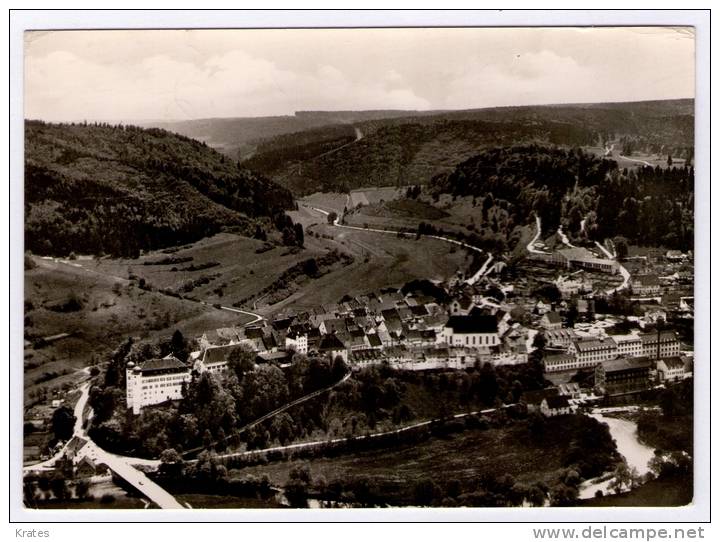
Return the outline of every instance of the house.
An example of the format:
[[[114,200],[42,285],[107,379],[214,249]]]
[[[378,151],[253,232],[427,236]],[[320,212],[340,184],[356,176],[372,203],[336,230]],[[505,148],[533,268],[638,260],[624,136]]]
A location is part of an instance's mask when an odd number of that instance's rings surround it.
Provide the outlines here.
[[[579,368],[576,357],[570,354],[565,353],[544,355],[543,362],[546,373],[570,370]]]
[[[85,456],[75,465],[75,476],[78,478],[89,478],[97,474],[97,468],[94,462],[89,457]]]
[[[563,248],[557,252],[565,259],[567,268],[576,268],[605,273],[614,274],[618,273],[618,265],[616,261],[612,260],[598,258],[595,254],[583,247],[576,247],[572,248]]]
[[[449,310],[451,315],[468,315],[474,306],[472,298],[466,295],[462,295],[462,296],[458,298],[453,300],[450,304]]]
[[[631,282],[632,290],[634,294],[642,296],[655,296],[661,294],[660,278],[655,274],[647,274],[645,275],[637,275],[632,277]]]
[[[235,351],[253,352],[253,343],[247,340],[244,340],[237,344],[231,344],[223,346],[216,346],[205,349],[200,359],[196,361],[193,367],[196,371],[201,372],[207,371],[213,373],[221,372],[227,369],[228,360]]]
[[[654,366],[653,362],[646,358],[621,358],[614,360],[604,361],[598,364],[595,369],[595,387],[601,392],[615,393],[619,392],[636,391],[648,388],[652,370]]]
[[[673,357],[662,358],[656,361],[656,367],[658,378],[661,382],[672,382],[682,380],[685,376],[685,361],[679,356],[671,356]]]
[[[562,328],[563,323],[562,319],[558,313],[554,311],[550,311],[545,313],[542,317],[540,321],[540,326],[547,330],[556,330]]]
[[[686,260],[688,256],[679,250],[668,250],[665,255],[665,258],[669,261],[674,262],[678,262]]]
[[[577,334],[571,329],[558,329],[554,330],[550,330],[543,332],[548,346],[556,346],[564,348],[568,348],[573,341],[577,340]]]
[[[439,342],[452,346],[465,346],[469,347],[490,346],[494,346],[500,344],[500,340],[498,334],[498,326],[496,317],[491,315],[482,315],[476,313],[468,316],[458,315],[450,316],[443,328],[441,333]]]
[[[558,395],[557,396],[553,396],[543,399],[540,405],[540,411],[544,416],[549,417],[572,414],[576,408],[570,404],[568,396]]]
[[[643,333],[639,335],[643,346],[642,356],[655,359],[680,355],[680,343],[674,331],[670,330],[663,330],[665,331]]]
[[[559,395],[577,399],[580,397],[581,393],[580,385],[576,382],[568,382],[566,383],[562,383],[557,385]]]
[[[382,348],[382,341],[380,337],[377,333],[368,333],[366,336],[369,344],[369,348],[377,350]]]
[[[308,352],[308,335],[300,331],[292,331],[288,332],[285,338],[285,349],[293,350],[300,354],[306,355]]]
[[[318,350],[320,354],[327,355],[333,360],[337,357],[341,357],[346,363],[348,359],[348,350],[341,340],[335,334],[323,335]]]
[[[617,345],[613,339],[609,338],[584,338],[573,341],[568,349],[568,353],[574,355],[576,359],[577,368],[590,367],[594,367],[597,363],[617,357],[618,351]]]
[[[140,414],[142,407],[165,402],[171,400],[178,400],[182,398],[182,392],[183,384],[190,381],[191,377],[190,367],[170,354],[163,359],[151,359],[136,364],[130,361],[126,367],[126,399],[127,407],[132,410],[134,414]]]
[[[644,319],[644,324],[655,324],[659,321],[666,322],[667,320],[667,313],[665,310],[658,308],[652,308],[645,311],[643,321]]]
[[[544,400],[558,395],[558,389],[551,387],[540,390],[524,391],[520,397],[520,403],[524,405],[529,412],[539,411],[541,405]]]
[[[364,350],[356,350],[351,352],[349,356],[349,362],[352,368],[360,368],[371,365],[381,364],[387,361],[387,358],[381,350],[375,349],[366,349]]]

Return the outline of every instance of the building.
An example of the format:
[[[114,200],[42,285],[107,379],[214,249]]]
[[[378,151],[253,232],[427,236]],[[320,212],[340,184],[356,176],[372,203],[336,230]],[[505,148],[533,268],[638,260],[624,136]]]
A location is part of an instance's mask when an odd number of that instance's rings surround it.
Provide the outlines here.
[[[544,416],[549,417],[572,414],[574,412],[574,408],[570,403],[568,397],[563,395],[558,395],[549,397],[543,399],[540,405],[540,411]]]
[[[568,353],[576,357],[577,368],[592,367],[603,361],[614,359],[618,354],[618,349],[614,340],[610,338],[586,338],[573,341],[568,349]]]
[[[468,296],[464,295],[459,298],[452,301],[449,308],[452,315],[468,315],[474,306],[473,300]]]
[[[647,388],[650,382],[652,369],[654,364],[651,360],[644,358],[623,358],[599,363],[595,369],[595,386],[598,391],[612,393],[643,390]]]
[[[161,359],[150,359],[136,365],[132,362],[128,363],[126,369],[126,397],[127,407],[132,410],[134,414],[140,414],[142,407],[161,403],[171,400],[178,400],[182,398],[183,383],[190,381],[191,377],[191,372],[189,367],[172,355]]]
[[[547,330],[556,330],[562,328],[563,323],[562,319],[558,313],[554,311],[551,311],[544,314],[540,320],[540,326]]]
[[[548,346],[556,346],[566,348],[570,346],[572,342],[578,339],[577,334],[571,329],[558,329],[554,330],[550,330],[543,332]]]
[[[558,389],[553,387],[540,390],[524,391],[520,398],[520,403],[524,405],[527,408],[528,412],[539,412],[542,402],[549,398],[558,396]]]
[[[320,342],[318,350],[321,355],[327,355],[333,360],[337,357],[341,357],[345,363],[348,361],[348,350],[341,340],[334,334],[324,335]]]
[[[632,290],[634,294],[642,296],[653,296],[660,295],[661,291],[661,286],[659,277],[654,274],[647,274],[645,275],[637,275],[632,277],[631,282]]]
[[[543,363],[545,368],[545,372],[549,373],[576,369],[579,368],[577,358],[573,355],[565,353],[560,354],[554,354],[546,355],[543,359]]]
[[[639,335],[642,342],[643,348],[642,356],[654,359],[676,356],[680,355],[680,343],[674,331],[666,330],[665,331],[644,333]]]
[[[193,368],[199,372],[203,372],[207,371],[213,373],[221,372],[227,369],[228,360],[234,352],[239,351],[252,352],[252,342],[244,340],[241,343],[222,346],[209,347],[204,350],[201,357],[195,363]]]
[[[685,361],[679,356],[671,356],[673,357],[662,358],[656,361],[656,366],[658,378],[661,382],[672,382],[684,379],[685,375]]]
[[[300,354],[304,354],[304,355],[308,353],[308,335],[299,331],[289,331],[285,338],[285,349],[291,349]]]
[[[562,249],[557,252],[565,259],[567,269],[575,268],[604,273],[615,274],[619,271],[617,261],[599,258],[593,253],[587,249],[582,247],[575,247]]]
[[[492,346],[500,344],[500,340],[498,334],[498,326],[496,317],[491,315],[482,315],[477,313],[470,315],[454,315],[449,318],[443,328],[438,342],[451,346],[464,346],[469,347]]]
[[[616,343],[618,356],[623,357],[643,357],[643,342],[639,335],[635,333],[625,335],[612,335],[610,338]]]

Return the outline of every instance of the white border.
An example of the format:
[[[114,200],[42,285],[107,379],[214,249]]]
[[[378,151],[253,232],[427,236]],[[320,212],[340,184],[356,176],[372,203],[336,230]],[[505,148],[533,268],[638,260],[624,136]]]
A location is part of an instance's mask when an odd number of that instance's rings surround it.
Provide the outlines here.
[[[608,11],[340,11],[304,12],[230,11],[195,12],[185,11],[87,11],[83,12],[55,11],[50,12],[34,11],[11,12],[10,17],[10,255],[10,343],[11,435],[18,437],[22,434],[22,395],[14,390],[22,390],[23,216],[22,170],[23,158],[22,76],[23,72],[23,31],[27,29],[135,28],[291,27],[336,26],[580,26],[640,25],[694,26],[696,30],[696,236],[695,255],[696,285],[696,391],[695,500],[692,506],[680,508],[457,509],[322,510],[134,511],[33,511],[22,508],[21,470],[22,438],[13,438],[10,457],[11,521],[37,522],[96,521],[273,521],[417,521],[588,522],[689,521],[709,521],[709,437],[710,373],[709,369],[710,271],[709,125],[710,45],[710,16],[704,11]]]

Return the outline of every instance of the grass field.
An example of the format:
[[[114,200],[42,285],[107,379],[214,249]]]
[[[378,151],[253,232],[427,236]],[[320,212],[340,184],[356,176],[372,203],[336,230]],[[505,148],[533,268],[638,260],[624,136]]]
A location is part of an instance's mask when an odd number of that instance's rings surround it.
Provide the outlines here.
[[[108,263],[97,265],[95,261],[81,261],[84,268],[49,260],[34,258],[37,266],[25,272],[26,327],[25,334],[31,344],[26,346],[24,354],[25,397],[27,405],[32,403],[31,397],[42,387],[49,390],[72,386],[77,381],[78,371],[87,366],[104,362],[119,343],[128,336],[151,337],[170,335],[176,328],[191,337],[208,328],[230,325],[247,321],[248,317],[142,289],[122,276],[114,276],[119,269],[105,269]],[[76,299],[79,303],[79,309],[66,312],[58,311],[57,307],[69,299]],[[42,345],[36,342],[38,338],[53,336],[62,333],[70,333],[74,335]]]
[[[371,187],[367,188],[350,191],[350,207],[354,207],[358,205],[370,205],[382,202],[388,202],[403,197],[407,189],[394,187]]]
[[[346,483],[361,478],[367,478],[378,487],[379,493],[396,503],[407,502],[412,495],[412,488],[416,482],[429,478],[444,487],[452,479],[458,480],[464,489],[474,488],[481,475],[499,476],[510,473],[520,483],[528,484],[543,481],[549,484],[555,481],[563,468],[562,460],[565,448],[572,436],[562,429],[562,422],[548,422],[558,424],[557,430],[558,440],[556,447],[539,447],[530,440],[524,424],[513,424],[500,428],[484,430],[467,430],[462,433],[446,438],[433,438],[423,443],[396,447],[384,450],[365,451],[329,458],[317,458],[307,463],[313,478],[324,477],[326,481],[341,480]],[[257,476],[268,475],[274,485],[282,485],[287,481],[290,470],[305,463],[301,461],[293,460],[230,471],[231,475],[241,477],[251,474]]]

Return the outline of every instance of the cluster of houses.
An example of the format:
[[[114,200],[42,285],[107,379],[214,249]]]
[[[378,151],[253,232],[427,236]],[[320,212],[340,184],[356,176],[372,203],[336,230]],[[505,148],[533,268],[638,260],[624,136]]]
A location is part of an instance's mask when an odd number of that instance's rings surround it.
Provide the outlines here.
[[[692,359],[681,355],[680,341],[673,330],[653,331],[654,325],[667,321],[669,310],[676,316],[683,311],[692,318],[692,298],[687,296],[671,301],[666,277],[653,276],[651,270],[676,271],[687,264],[687,256],[668,253],[668,258],[659,257],[664,267],[641,261],[631,284],[635,293],[649,300],[638,328],[626,334],[606,334],[603,328],[595,326],[590,331],[578,324],[567,328],[564,316],[571,298],[580,317],[596,312],[590,277],[597,273],[617,273],[616,261],[598,258],[586,248],[563,248],[551,254],[537,253],[529,256],[572,271],[554,281],[563,299],[555,304],[544,302],[518,287],[486,283],[449,285],[443,302],[419,289],[410,293],[394,289],[346,298],[335,304],[318,306],[305,310],[290,310],[256,325],[221,328],[208,331],[198,338],[199,350],[191,354],[187,364],[171,356],[127,366],[127,405],[137,414],[145,406],[182,398],[184,383],[190,380],[193,372],[224,372],[233,352],[240,349],[252,352],[257,364],[272,363],[282,367],[291,364],[294,354],[342,358],[353,370],[382,363],[402,370],[467,369],[486,363],[501,365],[527,363],[535,335],[541,332],[545,338],[545,370],[548,375],[584,370],[595,373],[595,389],[610,393],[634,389],[644,389],[652,382],[682,379],[692,372]],[[501,297],[488,292],[502,289]]]
[[[462,295],[448,303],[440,304],[435,298],[416,292],[405,295],[397,290],[387,290],[376,294],[370,294],[301,312],[287,312],[255,326],[222,328],[205,332],[198,340],[199,350],[192,353],[187,365],[173,356],[127,365],[127,405],[137,414],[145,406],[182,398],[183,383],[190,380],[192,371],[222,372],[226,369],[232,352],[240,348],[254,352],[256,363],[272,363],[283,366],[291,363],[294,354],[327,356],[333,359],[340,357],[354,370],[375,364],[386,364],[403,370],[464,369],[488,362],[497,365],[527,363],[529,330],[511,322],[510,314],[494,302]]]

